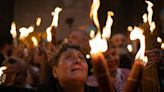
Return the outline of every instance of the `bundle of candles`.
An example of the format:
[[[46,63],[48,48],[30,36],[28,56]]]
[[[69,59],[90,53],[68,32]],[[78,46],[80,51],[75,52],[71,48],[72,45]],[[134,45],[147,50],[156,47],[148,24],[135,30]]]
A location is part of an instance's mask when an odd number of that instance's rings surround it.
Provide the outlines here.
[[[57,7],[57,9],[56,7],[52,13],[53,17],[53,18],[52,22],[49,28],[50,28],[52,36],[52,42],[50,42],[54,45],[56,45],[56,29],[58,25],[59,13],[63,10],[61,8]]]
[[[160,92],[160,88],[159,81],[158,77],[157,62],[153,61],[149,61],[146,66],[143,73],[142,83],[142,87],[141,88],[142,92]],[[152,20],[153,10],[152,11],[153,4],[151,2],[147,1],[145,2],[148,4],[148,8],[147,8],[149,15],[148,13],[148,18],[147,23],[143,23],[146,24],[142,27],[145,29],[145,36],[148,36],[145,38],[147,38],[146,42],[147,46],[147,49],[150,50],[154,48],[156,44],[153,38],[152,39],[153,35],[153,31],[155,28],[155,24]],[[152,40],[152,42],[150,45],[150,40]]]
[[[139,50],[136,56],[136,59],[138,56],[140,52],[141,57],[139,58],[144,60],[141,61],[148,61],[148,63],[145,63],[145,64],[140,62],[140,63],[136,60],[133,66],[130,74],[128,78],[128,80],[124,88],[123,92],[137,92],[139,89],[138,90],[139,86],[141,90],[139,91],[144,92],[160,92],[160,87],[159,83],[157,67],[157,63],[152,61],[145,60],[146,58],[144,56],[144,51],[141,51]],[[144,13],[143,19],[144,17],[144,24],[140,27],[142,28],[137,28],[132,31],[130,36],[132,41],[133,40],[137,39],[133,36],[135,36],[135,32],[139,32],[137,33],[136,33],[139,38],[141,46],[140,45],[140,49],[145,49],[146,46],[142,44],[145,44],[145,35],[147,40],[146,41],[147,49],[151,50],[153,47],[152,42],[150,45],[150,40],[152,39],[151,34],[152,36],[153,31],[155,28],[155,24],[156,23],[152,22],[152,16],[153,12],[152,8],[153,4],[151,2],[147,1],[146,2],[148,5],[148,13],[150,14],[146,15]],[[140,81],[142,85],[141,86],[137,85],[140,84]],[[147,18],[148,16],[148,20]],[[145,66],[146,65],[146,68]]]
[[[143,92],[160,92],[160,88],[158,76],[158,72],[157,67],[158,69],[157,62],[152,61],[148,61],[148,62],[145,68],[144,69],[142,81],[142,85],[141,90]],[[151,45],[150,42],[150,40],[154,40],[153,39],[151,33],[150,35],[150,31],[148,23],[144,24],[141,26],[145,29],[146,29],[145,35],[147,39],[146,41],[147,45],[146,48],[147,46],[147,50],[152,50],[150,49],[154,48],[155,44],[154,41],[152,41]],[[148,30],[149,32],[147,32]]]
[[[103,92],[114,92],[114,90],[113,86],[111,82],[111,77],[107,64],[107,62],[104,57],[102,53],[100,52],[99,52],[95,54],[92,54],[92,58],[93,62],[94,73],[97,79],[99,86],[100,91]]]
[[[130,73],[128,77],[128,79],[123,90],[123,92],[138,92],[139,84],[140,84],[143,73],[144,67],[144,63],[143,65],[142,61],[135,61]]]
[[[93,66],[95,76],[96,76],[100,91],[101,92],[114,92],[114,89],[111,81],[111,77],[107,64],[108,66],[106,59],[105,60],[103,53],[101,52],[105,52],[108,49],[107,44],[106,37],[107,39],[108,37],[109,39],[111,31],[110,33],[111,26],[113,22],[112,18],[111,17],[113,14],[113,12],[108,12],[108,17],[106,25],[103,30],[103,32],[101,36],[99,21],[98,20],[98,15],[97,11],[98,11],[100,5],[100,1],[98,0],[93,0],[93,2],[91,8],[90,16],[94,23],[97,28],[97,32],[96,37],[93,33],[93,35],[90,35],[92,39],[89,42],[89,43],[91,47],[91,55]]]
[[[12,34],[13,40],[15,47],[16,47],[21,44],[23,44],[29,47],[30,47],[34,48],[38,46],[38,42],[41,42],[41,44],[43,40],[42,37],[42,33],[39,32],[39,33],[35,31],[38,26],[40,26],[41,20],[41,18],[37,18],[36,25],[35,27],[35,25],[27,27],[23,27],[19,28],[19,32],[17,32],[16,28],[16,24],[14,22],[12,23],[10,33]],[[51,44],[56,45],[56,29],[58,26],[58,22],[59,14],[62,10],[62,8],[56,7],[52,13],[53,19],[51,24],[46,30],[46,34],[48,43],[53,43]],[[17,33],[20,33],[20,35],[17,35]]]
[[[144,70],[142,81],[142,89],[141,87],[142,92],[160,92],[160,88],[158,74],[157,67],[157,63],[153,62],[154,61],[149,61],[149,62]]]
[[[147,58],[148,57],[144,56],[145,48],[145,36],[143,34],[144,30],[138,27],[135,27],[130,34],[131,41],[132,40],[134,40],[139,39],[140,43],[140,48],[137,54],[136,55],[134,63],[130,73],[128,77],[128,79],[123,89],[123,92],[137,92],[139,87],[139,83],[140,84],[143,73],[144,68],[146,61],[147,63]]]

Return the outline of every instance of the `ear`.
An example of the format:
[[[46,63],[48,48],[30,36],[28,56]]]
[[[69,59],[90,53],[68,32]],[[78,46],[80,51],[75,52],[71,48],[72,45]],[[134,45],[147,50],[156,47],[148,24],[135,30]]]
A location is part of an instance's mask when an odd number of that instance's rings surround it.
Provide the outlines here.
[[[53,73],[54,78],[57,78],[57,67],[54,66],[52,70],[52,75]]]

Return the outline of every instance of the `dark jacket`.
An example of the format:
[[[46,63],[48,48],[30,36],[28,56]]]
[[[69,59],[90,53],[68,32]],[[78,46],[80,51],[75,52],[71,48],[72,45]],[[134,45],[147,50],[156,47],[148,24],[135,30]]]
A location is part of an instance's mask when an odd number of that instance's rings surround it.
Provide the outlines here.
[[[0,65],[1,67],[4,60],[5,60],[5,56],[0,52]]]
[[[29,89],[20,87],[10,86],[6,86],[0,85],[0,92],[35,92],[35,90],[33,89]]]
[[[49,84],[43,84],[37,87],[36,91],[39,92],[64,92],[61,87],[62,86],[57,85],[59,84],[51,83],[47,83]],[[97,87],[93,87],[85,86],[85,92],[98,92],[98,88]]]

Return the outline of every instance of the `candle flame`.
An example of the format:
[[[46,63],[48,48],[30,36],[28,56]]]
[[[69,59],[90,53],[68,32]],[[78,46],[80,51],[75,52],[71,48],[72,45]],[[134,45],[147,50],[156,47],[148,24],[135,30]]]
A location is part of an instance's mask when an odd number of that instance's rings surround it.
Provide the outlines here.
[[[145,23],[149,20],[148,19],[147,17],[148,17],[146,13],[144,13],[142,17],[143,18],[143,22]]]
[[[28,27],[30,28],[22,27],[19,29],[20,35],[19,39],[25,39],[28,35],[34,31],[34,27],[32,26]]]
[[[92,30],[90,32],[90,37],[93,38],[95,37],[95,32],[96,31]]]
[[[114,13],[112,11],[108,11],[108,17],[106,23],[106,25],[103,29],[102,37],[108,39],[106,38],[110,38],[111,34],[111,29],[113,22],[113,20],[111,16],[114,16]]]
[[[144,55],[145,51],[145,36],[143,34],[144,30],[138,27],[133,27],[135,28],[131,31],[130,35],[130,39],[133,40],[139,39],[140,43],[140,48],[136,55],[135,59],[137,59],[141,60],[145,63],[147,63],[147,61],[148,61],[146,56]]]
[[[38,16],[36,23],[37,26],[40,26],[41,22],[41,18],[39,17]]]
[[[130,33],[133,29],[133,27],[132,26],[128,26],[127,29]]]
[[[1,68],[0,66],[0,76],[2,76],[4,70],[8,69],[7,68],[6,66],[2,66]]]
[[[96,54],[94,53],[100,52],[104,52],[108,49],[107,42],[106,40],[101,38],[101,36],[100,32],[98,32],[95,38],[91,39],[89,42],[89,43],[91,47],[91,53]]]
[[[46,30],[47,37],[47,41],[50,42],[52,41],[52,37],[51,28],[49,26]]]
[[[92,18],[95,25],[96,26],[98,31],[100,31],[100,27],[98,17],[98,13],[97,13],[100,6],[100,0],[93,0],[91,7],[90,16],[91,20]]]
[[[52,24],[51,22],[51,26],[53,26],[57,27],[58,25],[59,14],[62,10],[62,8],[58,7],[56,7],[52,13],[53,19]]]
[[[128,47],[127,48],[129,52],[132,52],[133,50],[132,45],[130,44],[126,46]]]
[[[153,3],[152,3],[149,1],[145,1],[148,5],[147,9],[148,13],[148,22],[150,26],[150,31],[153,32],[156,26],[154,21],[152,21],[153,11],[152,6],[153,8]]]
[[[157,37],[157,42],[162,43],[162,39],[159,37]]]
[[[161,44],[161,49],[163,49],[164,51],[164,43]]]
[[[38,42],[36,38],[37,37],[32,36],[32,38],[31,39],[35,47],[39,46],[38,45]]]
[[[91,48],[91,52],[89,53],[94,54],[95,54],[99,52],[105,52],[108,48],[106,39],[101,37],[100,27],[98,17],[98,13],[97,13],[100,6],[100,0],[93,0],[93,2],[91,6],[90,16],[91,20],[92,18],[95,25],[97,28],[97,33],[95,37],[93,39],[93,34],[92,36],[93,32],[92,34],[90,32],[90,35],[92,39],[90,40],[89,41],[90,46]],[[108,12],[108,15],[112,15],[112,13],[110,12]],[[107,25],[108,26],[111,22],[108,22]],[[107,20],[110,21],[111,21],[111,19]]]
[[[16,26],[15,22],[12,22],[11,27],[10,33],[11,33],[13,38],[15,39],[17,35],[16,28]]]

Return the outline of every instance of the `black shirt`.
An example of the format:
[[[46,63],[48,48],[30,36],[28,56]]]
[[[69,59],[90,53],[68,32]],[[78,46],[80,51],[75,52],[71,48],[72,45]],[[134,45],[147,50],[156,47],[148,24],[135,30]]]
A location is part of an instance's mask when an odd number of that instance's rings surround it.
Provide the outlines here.
[[[52,83],[48,83],[50,84],[43,84],[37,87],[37,92],[64,92],[61,87],[60,85]],[[86,85],[85,86],[85,92],[98,92],[98,88],[96,87],[90,87]]]

